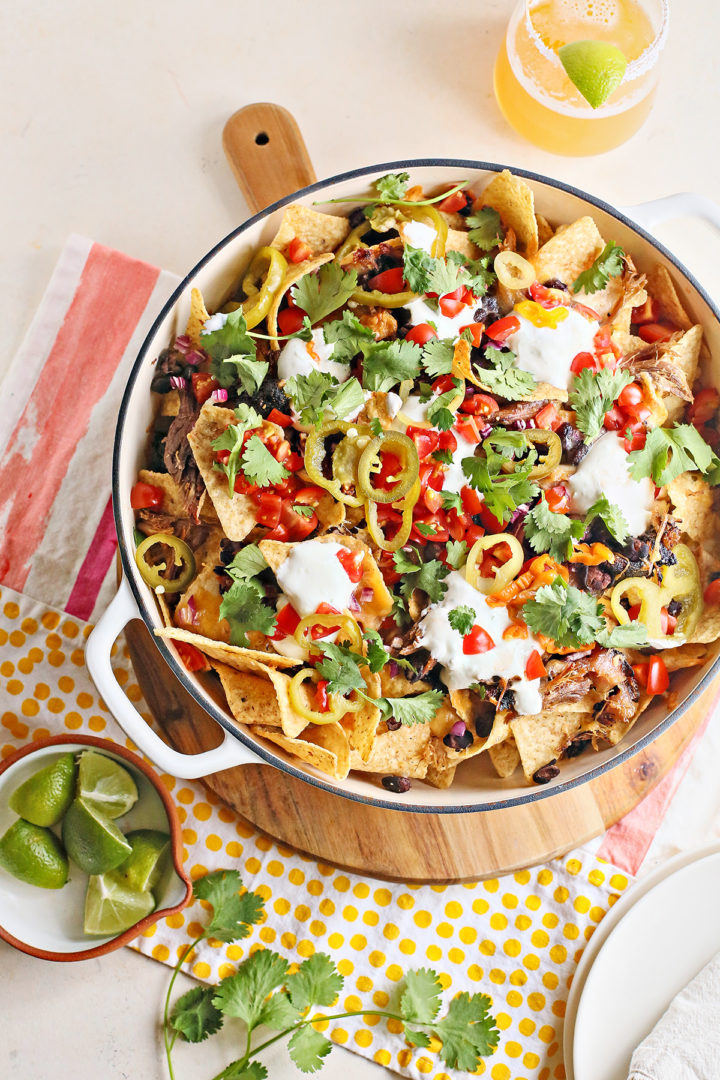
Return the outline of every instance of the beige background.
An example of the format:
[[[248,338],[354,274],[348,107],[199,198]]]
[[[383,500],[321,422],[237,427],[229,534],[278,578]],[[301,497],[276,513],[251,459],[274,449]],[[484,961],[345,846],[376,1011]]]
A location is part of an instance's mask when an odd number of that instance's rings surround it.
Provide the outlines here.
[[[717,46],[720,17],[712,0],[676,0],[657,104],[642,132],[622,148],[597,158],[564,159],[540,151],[518,139],[502,120],[492,96],[492,64],[513,0],[366,0],[362,3],[279,0],[190,3],[185,0],[126,0],[117,6],[90,0],[28,0],[18,5],[4,4],[0,19],[2,255],[0,273],[4,334],[0,371],[20,343],[68,233],[75,231],[181,274],[209,247],[244,218],[246,209],[221,152],[222,123],[233,110],[254,100],[276,101],[295,112],[320,178],[362,164],[413,156],[470,157],[527,167],[571,182],[621,206],[687,189],[720,197],[720,156],[716,135],[720,99]],[[156,1024],[169,970],[126,949],[85,964],[52,966],[0,946],[1,1075],[26,1080],[154,1080],[165,1076]],[[682,220],[663,226],[660,234],[720,297],[717,236],[699,224]],[[226,1037],[177,1053],[182,1080],[207,1080],[236,1054]],[[321,1075],[359,1080],[385,1071],[337,1048]],[[282,1050],[267,1060],[272,1078],[293,1071]]]

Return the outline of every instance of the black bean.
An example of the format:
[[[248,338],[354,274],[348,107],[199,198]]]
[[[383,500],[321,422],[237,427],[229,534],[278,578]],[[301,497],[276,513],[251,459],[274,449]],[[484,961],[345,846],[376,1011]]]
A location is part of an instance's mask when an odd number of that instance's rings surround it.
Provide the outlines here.
[[[494,716],[489,710],[486,716],[481,715],[475,718],[474,725],[476,733],[479,738],[487,738],[489,735],[492,729],[494,721]]]
[[[560,769],[555,763],[556,759],[553,760],[536,771],[533,775],[533,781],[538,784],[546,784],[559,775]]]
[[[565,749],[564,754],[565,758],[572,758],[578,756],[588,749],[591,741],[591,734],[582,734],[575,737]]]
[[[472,211],[473,202],[474,200],[472,195],[466,192],[462,192],[465,199],[465,206],[458,209],[457,213],[458,213],[462,216],[466,217],[470,215]]]
[[[399,721],[391,717],[386,721],[387,728],[389,731],[393,731],[397,730],[402,726],[400,721]]]
[[[567,285],[558,278],[552,278],[543,283],[544,287],[554,289],[558,289],[563,291],[567,291]]]
[[[582,586],[595,595],[600,595],[609,587],[612,582],[612,578],[611,574],[601,570],[599,566],[589,566],[585,568],[584,581],[581,582]]]
[[[500,318],[500,312],[498,302],[495,296],[486,295],[482,300],[480,305],[473,315],[473,321],[478,322],[483,322],[488,324]]]
[[[396,793],[404,793],[411,789],[411,783],[409,779],[405,777],[387,776],[382,778],[382,785],[387,790]]]
[[[668,603],[667,608],[668,614],[673,617],[677,616],[682,609],[682,604],[677,600],[673,599]]]
[[[357,207],[352,210],[348,218],[350,226],[353,229],[358,227],[366,221],[365,213],[363,207]]]
[[[560,439],[563,451],[563,462],[575,465],[577,465],[587,453],[589,448],[585,443],[583,435],[578,429],[568,422],[564,422],[556,431]]]
[[[449,748],[458,751],[468,748],[474,741],[472,733],[468,730],[462,735],[455,735],[450,733],[443,737],[443,743]]]
[[[402,307],[398,308],[392,309],[392,313],[398,326],[409,325],[411,321],[411,313],[407,308]]]

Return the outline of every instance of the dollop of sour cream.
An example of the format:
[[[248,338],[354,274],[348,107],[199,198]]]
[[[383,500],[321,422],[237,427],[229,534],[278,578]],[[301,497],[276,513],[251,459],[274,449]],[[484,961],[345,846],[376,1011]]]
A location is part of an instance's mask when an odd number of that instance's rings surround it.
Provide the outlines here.
[[[454,571],[446,577],[447,591],[442,600],[431,606],[421,621],[418,641],[442,665],[441,678],[451,692],[467,688],[473,683],[491,679],[497,675],[512,681],[509,686],[516,694],[516,712],[533,716],[542,710],[542,702],[539,679],[530,681],[525,676],[525,667],[532,652],[537,649],[542,654],[542,649],[531,633],[527,639],[503,639],[503,633],[511,624],[505,607],[488,607],[485,596],[468,583],[460,572]],[[483,653],[464,654],[462,635],[450,625],[448,615],[454,608],[468,606],[476,612],[476,623],[486,631],[495,643],[494,647]]]
[[[424,251],[431,254],[432,245],[437,240],[437,231],[431,226],[419,221],[408,221],[401,224],[399,228],[400,234],[405,244]]]
[[[278,378],[282,381],[297,375],[308,375],[317,370],[333,375],[340,382],[346,381],[350,376],[350,368],[348,364],[340,363],[330,360],[335,345],[325,343],[322,327],[312,331],[312,340],[308,342],[295,338],[289,340],[280,352],[277,368]]]
[[[584,514],[603,494],[621,509],[631,535],[638,536],[647,529],[651,518],[651,510],[654,500],[654,486],[649,477],[638,481],[631,476],[628,469],[628,457],[621,440],[615,432],[608,432],[595,442],[567,482],[571,492],[573,509]]]
[[[507,338],[507,344],[516,355],[516,367],[531,373],[537,381],[546,382],[557,388],[568,389],[574,376],[570,369],[574,358],[580,352],[593,352],[595,335],[599,329],[598,322],[587,318],[576,311],[565,307],[559,307],[551,310],[556,319],[559,313],[568,312],[553,326],[538,326],[517,311],[512,312],[520,323],[520,329]]]
[[[222,329],[227,321],[228,315],[222,312],[218,312],[208,317],[201,330],[201,334],[207,334]]]
[[[276,577],[281,589],[301,617],[315,613],[321,604],[325,603],[342,612],[349,608],[353,594],[357,586],[351,580],[337,556],[338,552],[350,550],[338,542],[320,542],[316,540],[308,540],[293,545],[286,560],[277,568]]]
[[[421,297],[405,305],[405,310],[409,311],[411,322],[413,326],[425,323],[432,323],[436,328],[438,338],[457,340],[460,336],[463,327],[473,323],[475,311],[479,309],[482,303],[479,299],[470,305],[464,305],[461,310],[456,316],[450,317],[443,315],[439,308],[432,307]]]

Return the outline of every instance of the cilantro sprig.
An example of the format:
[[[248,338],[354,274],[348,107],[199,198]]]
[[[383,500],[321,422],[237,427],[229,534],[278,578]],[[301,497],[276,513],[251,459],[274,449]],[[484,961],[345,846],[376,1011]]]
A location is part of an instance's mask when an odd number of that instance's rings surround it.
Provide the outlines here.
[[[410,176],[407,172],[386,174],[373,183],[377,191],[377,196],[361,197],[363,196],[342,197],[329,200],[330,203],[343,203],[350,202],[361,205],[368,204],[368,211],[379,202],[403,206],[415,206],[430,205],[441,202],[456,192],[464,189],[470,181],[466,180],[454,185],[449,189],[436,196],[420,200],[404,200]]]
[[[500,463],[489,456],[487,458],[477,457],[469,457],[462,460],[462,469],[471,487],[482,493],[486,507],[499,521],[504,522],[510,519],[515,511],[523,504],[532,502],[539,493],[539,486],[528,479],[531,465],[518,466],[514,472],[506,474],[500,471]]]
[[[163,1035],[170,1079],[175,1080],[172,1055],[177,1040],[199,1044],[221,1029],[226,1017],[238,1019],[246,1025],[245,1053],[215,1076],[214,1080],[266,1080],[268,1073],[259,1056],[268,1046],[287,1038],[289,1056],[299,1070],[309,1073],[319,1070],[332,1049],[332,1042],[313,1024],[365,1015],[398,1021],[409,1045],[427,1048],[433,1035],[443,1043],[438,1053],[447,1066],[475,1072],[483,1057],[489,1056],[498,1044],[499,1033],[490,1014],[491,1000],[487,995],[462,993],[449,1001],[444,1017],[438,1017],[442,1006],[442,983],[434,971],[427,968],[407,971],[395,1008],[387,1010],[362,1008],[334,1013],[329,1012],[342,993],[344,980],[330,956],[319,952],[300,962],[292,973],[287,959],[267,947],[251,953],[234,972],[215,985],[196,986],[176,1000],[171,1009],[171,999],[177,976],[199,943],[213,938],[228,943],[246,938],[264,917],[264,901],[259,893],[243,891],[241,878],[236,870],[217,870],[194,882],[194,897],[211,905],[212,917],[199,936],[182,951],[172,974],[164,1002]],[[252,1037],[261,1025],[274,1033],[259,1042]]]
[[[492,366],[479,369],[477,373],[479,378],[485,387],[492,393],[511,400],[526,398],[532,394],[537,384],[533,374],[515,367],[516,355],[510,350],[503,351],[493,346],[488,345],[485,350],[485,360]]]
[[[345,271],[333,260],[321,266],[316,273],[306,274],[291,287],[291,294],[295,304],[305,312],[313,325],[332,313],[346,303],[357,288],[357,272],[353,270]]]
[[[447,585],[444,579],[449,574],[449,567],[436,559],[423,562],[419,548],[413,545],[408,548],[404,548],[394,553],[393,558],[395,568],[402,576],[400,587],[401,595],[408,599],[416,588],[426,592],[431,603],[435,603],[441,600],[447,590]]]
[[[553,559],[561,562],[569,559],[572,554],[573,540],[579,540],[583,535],[586,527],[583,521],[571,518],[566,514],[552,512],[543,493],[540,501],[527,515],[524,522],[525,536],[536,553],[548,552]]]
[[[605,413],[612,408],[614,402],[625,386],[633,381],[633,376],[622,368],[612,372],[608,367],[595,372],[585,367],[575,378],[569,398],[570,405],[576,414],[576,425],[588,440],[595,438],[602,430]]]
[[[363,387],[369,391],[387,392],[400,382],[416,378],[420,371],[422,354],[419,346],[412,342],[400,339],[377,342],[371,350],[366,351],[363,366]]]
[[[448,614],[448,621],[451,627],[463,636],[467,635],[474,625],[477,618],[476,610],[466,605],[452,609]]]
[[[304,425],[318,425],[328,418],[340,420],[361,408],[365,402],[365,397],[361,386],[356,378],[350,378],[341,384],[331,373],[315,370],[306,375],[294,375],[286,381],[284,389]]]
[[[483,251],[490,251],[501,243],[504,238],[504,232],[502,228],[499,212],[488,206],[467,217],[466,222],[469,228],[469,239]]]
[[[274,633],[276,623],[276,613],[264,602],[265,588],[256,578],[269,566],[255,543],[239,551],[225,570],[232,580],[231,586],[222,596],[219,612],[220,616],[228,622],[231,644],[246,647],[251,646],[247,633],[254,630],[267,635]]]
[[[644,645],[647,641],[647,627],[636,620],[610,630],[604,617],[603,608],[594,597],[565,582],[559,575],[552,584],[541,586],[533,599],[527,601],[521,610],[521,616],[531,631],[551,639],[560,647],[579,647],[596,641],[603,646],[623,648]]]
[[[610,240],[588,269],[580,273],[573,283],[573,292],[577,293],[583,290],[589,294],[603,290],[607,285],[610,278],[621,275],[624,267],[625,252],[623,248]]]
[[[234,495],[234,486],[240,466],[240,460],[245,446],[244,437],[247,432],[259,428],[262,424],[262,417],[256,410],[242,402],[235,410],[236,423],[228,426],[225,431],[212,442],[212,448],[217,451],[229,451],[228,460],[222,464],[216,462],[213,468],[225,473],[228,479],[228,496],[232,499]]]
[[[629,472],[636,481],[649,476],[659,486],[665,485],[687,470],[698,470],[714,485],[720,482],[720,460],[693,425],[689,424],[676,424],[671,428],[656,427],[649,432],[643,449],[631,452],[628,456]]]

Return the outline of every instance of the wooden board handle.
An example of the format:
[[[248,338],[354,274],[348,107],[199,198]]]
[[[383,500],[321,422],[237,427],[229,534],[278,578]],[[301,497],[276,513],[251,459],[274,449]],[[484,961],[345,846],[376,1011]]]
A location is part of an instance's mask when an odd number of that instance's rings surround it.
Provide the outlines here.
[[[253,214],[294,191],[315,182],[316,176],[302,136],[294,117],[283,107],[269,103],[256,103],[238,110],[226,121],[222,138],[224,150],[238,184]]]

